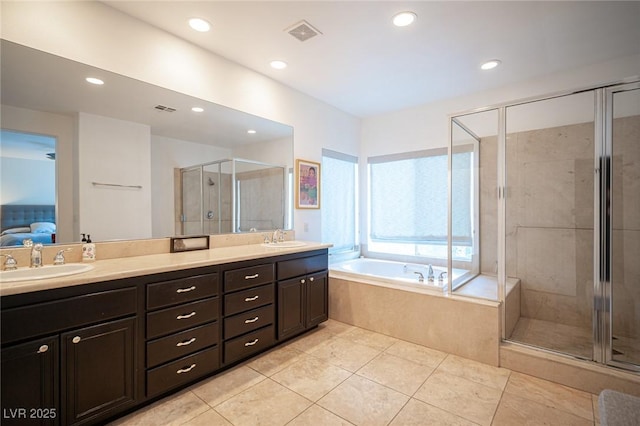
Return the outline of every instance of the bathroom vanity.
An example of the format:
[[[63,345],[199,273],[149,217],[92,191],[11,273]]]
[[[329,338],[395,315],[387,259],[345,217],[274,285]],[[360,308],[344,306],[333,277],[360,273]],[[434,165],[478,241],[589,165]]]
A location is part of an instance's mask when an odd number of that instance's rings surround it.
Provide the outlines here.
[[[93,271],[72,277],[41,280],[41,289],[24,292],[3,287],[1,302],[2,354],[2,424],[95,424],[104,422],[245,360],[317,325],[328,318],[328,254],[326,245],[310,244],[301,249],[271,249],[253,246],[98,261]]]

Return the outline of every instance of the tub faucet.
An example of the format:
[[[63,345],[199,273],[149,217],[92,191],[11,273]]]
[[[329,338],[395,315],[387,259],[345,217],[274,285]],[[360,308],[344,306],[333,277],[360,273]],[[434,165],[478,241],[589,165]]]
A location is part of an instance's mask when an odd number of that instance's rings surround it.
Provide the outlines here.
[[[414,274],[418,275],[418,281],[421,283],[425,282],[424,281],[424,275],[420,272],[416,272],[418,271],[414,272]]]
[[[427,277],[429,282],[434,282],[435,276],[434,277],[434,272],[433,268],[431,264],[429,264],[428,267],[428,277]]]
[[[447,276],[447,272],[441,272],[438,277],[438,280],[441,284],[444,280],[444,277]]]
[[[17,269],[17,262],[12,255],[8,254],[7,255],[3,254],[0,254],[0,257],[6,257],[6,260],[4,264],[4,270],[8,271],[9,270],[13,270]]]
[[[42,254],[41,252],[43,247],[43,243],[35,243],[30,239],[23,240],[23,245],[28,248],[31,248],[30,263],[30,268],[34,268],[43,266],[42,259]]]

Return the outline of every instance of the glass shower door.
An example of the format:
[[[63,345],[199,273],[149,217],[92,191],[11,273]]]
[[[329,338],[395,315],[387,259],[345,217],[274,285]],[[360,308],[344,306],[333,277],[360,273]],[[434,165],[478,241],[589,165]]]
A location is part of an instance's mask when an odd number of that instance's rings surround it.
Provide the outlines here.
[[[510,106],[506,108],[505,177],[505,260],[507,277],[520,280],[520,302],[520,316],[510,336],[511,340],[587,359],[593,359],[594,234],[595,148],[594,143],[595,97],[592,91]]]
[[[610,128],[611,149],[610,232],[610,259],[611,263],[610,286],[610,333],[611,351],[607,361],[617,363],[634,364],[640,366],[640,169],[640,82],[615,88],[609,91],[609,100],[612,107],[609,118],[613,120]]]

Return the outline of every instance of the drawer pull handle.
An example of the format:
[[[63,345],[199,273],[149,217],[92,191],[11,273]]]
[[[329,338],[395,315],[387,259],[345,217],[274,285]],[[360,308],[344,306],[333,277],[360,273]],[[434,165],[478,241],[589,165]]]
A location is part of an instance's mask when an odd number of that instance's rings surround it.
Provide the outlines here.
[[[76,344],[80,342],[81,340],[82,339],[78,336],[75,336],[72,340],[73,343]]]
[[[259,299],[259,295],[256,295],[256,296],[244,298],[245,302],[249,302],[254,301],[258,299]]]
[[[247,275],[243,278],[245,278],[245,280],[258,278],[259,276],[259,274],[257,273],[253,275]]]
[[[44,344],[45,345],[41,345],[38,350],[37,353],[43,353],[47,352],[49,348],[48,345]]]
[[[259,339],[257,338],[254,339],[254,340],[250,342],[247,342],[243,345],[246,347],[252,346],[258,343]]]
[[[180,315],[175,318],[179,320],[183,319],[187,319],[192,317],[197,314],[196,313],[195,311],[188,314]]]
[[[177,347],[186,346],[191,344],[196,341],[196,338],[194,337],[186,341],[180,342],[176,344]]]
[[[247,319],[243,322],[246,324],[254,323],[254,322],[258,321],[259,317],[260,316],[257,316],[251,319]]]
[[[190,366],[189,367],[177,370],[177,374],[180,374],[190,372],[194,367],[195,369],[196,365],[195,363]]]
[[[176,293],[183,293],[192,291],[196,289],[196,286],[192,286],[188,288],[181,288],[176,290]]]

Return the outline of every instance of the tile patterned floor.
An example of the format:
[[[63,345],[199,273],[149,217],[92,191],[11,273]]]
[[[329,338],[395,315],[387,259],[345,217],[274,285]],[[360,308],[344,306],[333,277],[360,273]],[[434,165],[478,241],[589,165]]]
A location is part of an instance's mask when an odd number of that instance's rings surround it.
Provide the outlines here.
[[[329,320],[313,331],[269,352],[116,421],[111,426],[154,425],[214,426],[219,425],[301,425],[305,426],[370,425],[598,425],[597,399],[594,395],[505,369],[490,366],[372,332],[335,321]]]

